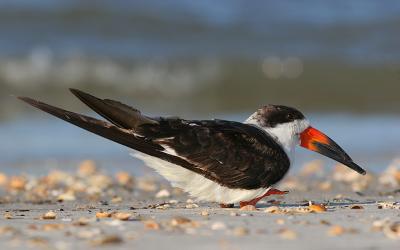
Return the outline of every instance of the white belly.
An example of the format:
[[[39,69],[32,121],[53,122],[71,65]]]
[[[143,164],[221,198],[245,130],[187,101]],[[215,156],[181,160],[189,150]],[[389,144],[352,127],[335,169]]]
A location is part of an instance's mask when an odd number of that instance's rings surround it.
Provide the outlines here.
[[[180,188],[189,193],[194,198],[200,201],[216,202],[228,204],[229,203],[236,203],[242,201],[248,201],[261,196],[267,192],[270,188],[263,188],[251,190],[237,189],[230,189],[208,179],[196,173],[179,166],[152,156],[141,153],[136,153],[136,152],[131,155],[141,160],[148,166],[154,169],[171,183],[172,186]]]

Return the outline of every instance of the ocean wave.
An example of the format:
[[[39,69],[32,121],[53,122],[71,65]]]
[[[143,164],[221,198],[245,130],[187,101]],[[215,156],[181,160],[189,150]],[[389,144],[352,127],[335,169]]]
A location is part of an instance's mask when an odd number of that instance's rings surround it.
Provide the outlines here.
[[[47,86],[60,87],[75,87],[89,85],[93,85],[118,89],[122,92],[127,91],[155,89],[165,95],[172,96],[194,91],[197,86],[202,86],[219,77],[220,71],[220,66],[218,60],[209,58],[187,62],[174,62],[164,59],[132,61],[124,61],[108,58],[94,58],[82,54],[76,53],[60,58],[53,55],[52,51],[47,48],[36,48],[27,57],[13,58],[0,58],[0,82],[5,87],[29,90],[30,89],[39,89]]]

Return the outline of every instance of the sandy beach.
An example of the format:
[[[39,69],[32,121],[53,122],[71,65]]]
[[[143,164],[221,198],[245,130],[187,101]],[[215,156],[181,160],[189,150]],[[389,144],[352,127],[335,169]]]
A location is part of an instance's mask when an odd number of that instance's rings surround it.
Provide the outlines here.
[[[398,171],[393,165],[380,175],[359,176],[338,165],[333,171],[325,171],[319,163],[313,162],[303,168],[295,175],[289,176],[281,183],[280,188],[291,191],[288,195],[267,197],[255,207],[223,209],[214,203],[203,203],[193,200],[180,190],[173,188],[157,177],[135,177],[125,172],[119,172],[113,175],[97,168],[93,161],[85,161],[78,166],[76,172],[50,171],[46,176],[7,176],[2,173],[0,180],[1,187],[0,226],[1,249],[89,249],[99,247],[103,249],[274,249],[398,249],[400,242],[400,212],[398,184]]]

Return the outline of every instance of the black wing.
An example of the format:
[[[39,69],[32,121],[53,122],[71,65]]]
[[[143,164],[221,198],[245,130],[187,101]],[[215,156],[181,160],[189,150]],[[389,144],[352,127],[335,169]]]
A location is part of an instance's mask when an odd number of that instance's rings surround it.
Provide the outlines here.
[[[100,99],[78,90],[71,90],[75,95],[90,107],[113,124],[57,108],[47,104],[24,97],[20,97],[20,99],[42,110],[89,131],[136,150],[181,166],[229,188],[254,189],[268,187],[282,179],[289,168],[290,162],[285,152],[268,134],[253,126],[237,122],[218,120],[207,120],[203,121],[187,120],[176,118],[150,118],[142,115],[139,111],[117,101]],[[164,149],[168,148],[175,150],[175,155],[169,153]]]
[[[142,125],[138,130],[138,133],[160,145],[169,147],[175,151],[178,156],[183,158],[192,164],[196,169],[200,169],[204,176],[221,184],[231,188],[254,189],[262,187],[268,187],[282,179],[289,167],[290,163],[288,157],[281,147],[267,134],[253,126],[237,122],[218,120],[193,121],[184,120],[177,118],[160,118],[157,124]]]

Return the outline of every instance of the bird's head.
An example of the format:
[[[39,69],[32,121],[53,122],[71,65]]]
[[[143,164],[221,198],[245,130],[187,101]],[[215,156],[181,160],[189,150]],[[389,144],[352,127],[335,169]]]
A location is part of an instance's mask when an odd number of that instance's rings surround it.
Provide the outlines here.
[[[290,107],[279,105],[268,105],[259,109],[246,120],[247,124],[255,125],[263,129],[275,138],[284,148],[286,152],[292,152],[295,146],[299,145],[309,150],[317,152],[345,165],[359,173],[365,175],[366,171],[356,164],[349,156],[339,145],[326,135],[320,131],[312,127],[309,122],[301,112],[296,109]]]

